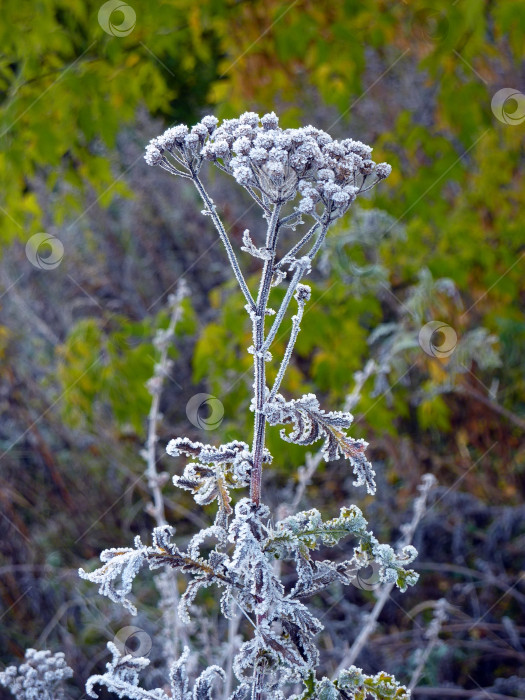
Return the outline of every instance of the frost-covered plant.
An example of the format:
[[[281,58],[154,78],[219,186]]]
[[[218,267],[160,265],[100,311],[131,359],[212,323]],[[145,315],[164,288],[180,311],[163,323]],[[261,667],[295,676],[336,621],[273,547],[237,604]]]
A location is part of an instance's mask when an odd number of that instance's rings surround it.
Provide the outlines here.
[[[17,668],[13,666],[7,667],[0,675],[0,685],[9,689],[18,700],[60,700],[66,697],[63,682],[73,675],[73,671],[67,664],[62,651],[54,654],[47,650],[39,651],[31,648],[26,650],[24,663]]]
[[[190,129],[183,125],[171,128],[147,145],[145,161],[193,182],[218,233],[246,302],[245,308],[252,322],[254,378],[253,391],[254,434],[251,444],[238,440],[221,445],[207,445],[180,436],[168,442],[167,453],[175,458],[188,457],[192,460],[172,479],[175,485],[191,492],[199,506],[217,505],[214,524],[197,533],[184,549],[173,541],[174,529],[164,522],[154,529],[150,545],[137,537],[133,546],[106,550],[100,555],[104,566],[93,572],[80,571],[81,576],[99,585],[99,591],[135,614],[136,608],[129,598],[134,578],[142,567],[176,569],[191,577],[178,607],[179,620],[189,622],[198,590],[214,585],[221,591],[221,613],[231,620],[240,610],[252,629],[231,662],[239,684],[230,696],[231,700],[293,697],[319,699],[408,697],[408,691],[385,672],[369,677],[353,666],[341,672],[336,679],[317,679],[318,652],[314,638],[324,627],[306,605],[308,598],[335,582],[350,584],[361,569],[375,561],[382,582],[395,584],[403,591],[418,580],[416,572],[406,568],[417,555],[412,545],[398,551],[374,538],[357,506],[341,507],[339,515],[324,521],[317,509],[294,513],[275,523],[261,493],[263,467],[275,460],[265,447],[266,425],[285,425],[280,435],[287,441],[309,446],[321,440],[325,460],[347,459],[354,473],[356,486],[364,485],[369,493],[375,493],[374,470],[365,455],[367,443],[346,434],[353,420],[351,413],[322,410],[314,394],[287,400],[279,391],[310,295],[310,288],[302,282],[323,244],[330,226],[347,212],[356,197],[390,175],[390,165],[371,161],[372,148],[352,139],[337,141],[313,126],[282,130],[274,113],[261,116],[250,112],[221,123],[209,115]],[[257,294],[252,294],[220,216],[199,175],[207,160],[229,175],[255,200],[267,225],[264,239],[244,231],[242,249],[260,262],[261,274]],[[105,674],[91,677],[86,688],[90,697],[97,697],[96,686],[102,684],[122,698],[167,699],[165,690],[143,690],[139,685],[139,673],[149,662],[120,654],[115,645],[109,644],[114,657]],[[210,665],[191,685],[188,667],[188,648],[170,669],[171,697],[183,700],[212,698],[225,675],[224,669]],[[270,350],[293,299],[297,307],[288,342],[273,384],[269,385],[265,366],[272,358]],[[353,556],[345,561],[320,560],[313,554],[322,547],[333,547],[343,538],[354,538]],[[283,584],[274,561],[287,560],[294,564],[297,578],[291,587]],[[272,286],[286,287],[279,308],[271,308]],[[290,695],[298,682],[305,686],[301,695]]]

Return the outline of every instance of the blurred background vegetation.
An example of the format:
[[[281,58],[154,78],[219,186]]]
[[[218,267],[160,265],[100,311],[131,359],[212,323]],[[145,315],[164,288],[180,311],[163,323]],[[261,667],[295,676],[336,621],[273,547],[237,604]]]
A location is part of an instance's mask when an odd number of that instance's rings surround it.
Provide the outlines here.
[[[421,583],[404,596],[393,595],[359,664],[371,672],[383,667],[407,681],[436,599],[446,597],[452,608],[416,695],[441,687],[452,697],[523,697],[525,657],[525,505],[525,331],[524,134],[517,103],[498,119],[490,107],[494,94],[502,88],[524,89],[525,2],[521,0],[358,1],[132,0],[134,22],[120,36],[98,19],[102,3],[86,0],[3,0],[0,51],[0,246],[0,413],[0,660],[5,664],[22,656],[25,647],[63,649],[76,672],[76,687],[106,660],[105,641],[127,622],[123,612],[99,598],[94,587],[78,580],[75,570],[106,547],[130,544],[133,534],[149,532],[153,521],[143,510],[147,489],[141,456],[150,399],[144,384],[153,373],[155,329],[167,325],[166,298],[182,277],[192,290],[173,348],[174,368],[164,396],[159,452],[170,437],[185,434],[204,441],[250,437],[250,332],[223,253],[191,187],[143,163],[144,144],[170,124],[195,121],[206,112],[229,118],[245,110],[276,110],[284,127],[312,123],[339,138],[352,137],[374,145],[374,160],[392,163],[393,175],[331,234],[327,251],[312,277],[313,297],[283,390],[288,395],[317,390],[325,409],[340,409],[356,384],[355,373],[373,358],[376,369],[365,382],[352,435],[366,438],[379,473],[379,497],[373,501],[356,492],[341,465],[321,466],[303,501],[334,514],[342,502],[355,501],[364,508],[377,534],[395,539],[406,520],[422,474],[431,471],[439,480],[432,507],[416,535]],[[270,447],[277,457],[266,485],[267,500],[274,504],[293,496],[293,477],[305,454],[270,433]],[[224,178],[209,175],[209,184],[236,245],[255,222],[248,201]],[[352,589],[330,610],[331,625],[351,644],[364,612],[374,604],[374,593]],[[215,431],[199,431],[186,417],[186,403],[197,392],[210,392],[224,402],[225,419]],[[52,270],[40,270],[27,260],[25,243],[39,231],[54,235],[64,244],[64,260]],[[454,353],[441,359],[424,352],[417,341],[421,327],[434,319],[450,326],[458,336]],[[166,485],[170,517],[183,538],[206,513],[192,511],[192,501]],[[155,636],[158,624],[154,590],[147,576],[138,595],[149,614],[137,622]],[[333,642],[323,637],[327,673],[333,666]],[[172,473],[182,465],[162,457],[163,468]],[[126,18],[117,11],[110,18],[116,28]],[[241,254],[248,273],[254,260]]]

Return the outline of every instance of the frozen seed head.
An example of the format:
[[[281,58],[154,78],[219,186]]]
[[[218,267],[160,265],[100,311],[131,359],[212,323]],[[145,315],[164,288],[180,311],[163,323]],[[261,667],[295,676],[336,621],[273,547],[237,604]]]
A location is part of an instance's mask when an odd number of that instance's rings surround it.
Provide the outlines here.
[[[201,122],[207,129],[210,134],[212,134],[215,129],[217,125],[219,120],[214,116],[212,115],[208,115],[203,118]]]
[[[155,144],[151,143],[146,147],[146,153],[144,157],[148,165],[153,166],[158,165],[162,160],[162,153],[160,149]]]
[[[369,189],[390,174],[392,168],[386,163],[376,164],[371,158],[372,148],[358,140],[348,139],[337,141],[324,131],[311,126],[283,130],[274,111],[260,117],[256,112],[246,112],[237,119],[218,120],[210,114],[190,129],[185,124],[170,128],[160,137],[152,140],[146,149],[145,160],[150,165],[160,165],[171,172],[195,176],[205,160],[210,161],[232,175],[241,186],[260,192],[263,199],[272,203],[282,203],[294,200],[299,193],[298,211],[317,217],[323,215],[323,204],[330,222],[342,216],[361,191]]]
[[[370,175],[373,171],[375,167],[375,163],[372,160],[368,159],[364,160],[360,167],[360,172],[364,175]]]
[[[273,112],[266,114],[261,118],[261,122],[265,130],[270,130],[277,129],[279,121],[277,115]]]
[[[239,184],[243,186],[250,186],[253,182],[253,177],[251,171],[247,166],[241,166],[236,168],[233,172],[234,177]]]
[[[233,150],[237,153],[244,155],[246,155],[250,152],[251,148],[251,141],[246,136],[242,136],[236,140],[233,144]]]
[[[392,166],[385,162],[377,164],[375,172],[376,176],[381,180],[385,179],[391,174],[392,170]]]
[[[297,301],[301,302],[305,302],[309,300],[311,295],[311,288],[307,285],[301,283],[297,285],[296,291],[294,295]]]

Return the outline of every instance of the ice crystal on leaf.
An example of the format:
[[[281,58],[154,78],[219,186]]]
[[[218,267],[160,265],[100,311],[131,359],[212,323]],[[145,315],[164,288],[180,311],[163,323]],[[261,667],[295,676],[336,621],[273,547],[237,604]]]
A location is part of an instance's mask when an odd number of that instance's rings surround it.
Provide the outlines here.
[[[185,623],[189,621],[188,608],[200,588],[216,583],[223,585],[229,582],[227,575],[226,556],[215,550],[210,553],[207,560],[200,556],[199,547],[206,537],[213,536],[222,542],[226,534],[218,525],[199,533],[192,539],[186,552],[180,550],[170,539],[175,530],[169,526],[154,528],[151,546],[144,546],[138,536],[135,540],[135,549],[127,548],[106,550],[99,556],[104,565],[90,574],[80,569],[79,573],[81,577],[100,585],[99,593],[107,596],[112,600],[121,604],[133,614],[137,614],[136,608],[127,597],[131,590],[133,581],[141,567],[146,561],[152,570],[164,565],[191,574],[195,577],[190,583],[181,599],[178,613]],[[117,588],[119,578],[122,586]]]
[[[228,443],[217,448],[212,446],[190,441],[186,438],[177,438],[169,442],[166,451],[171,456],[187,455],[199,461],[187,464],[181,477],[177,475],[173,477],[173,483],[177,486],[191,492],[199,505],[207,505],[217,500],[219,507],[216,523],[224,526],[227,520],[227,516],[232,513],[229,489],[246,487],[249,482],[252,463],[252,459],[249,447],[246,443],[235,441]]]
[[[127,596],[131,590],[133,581],[146,559],[146,549],[142,544],[138,536],[135,540],[135,548],[113,548],[103,551],[100,556],[100,560],[105,564],[101,568],[91,573],[86,573],[83,569],[79,569],[80,577],[99,584],[99,593],[106,596],[114,602],[122,604],[131,614],[137,615],[137,608],[128,600]],[[116,582],[121,578],[121,588],[116,588]]]
[[[113,660],[106,665],[107,670],[105,674],[92,676],[88,681],[86,688],[89,697],[95,698],[99,697],[95,689],[95,685],[104,685],[110,692],[114,693],[120,698],[127,698],[131,700],[213,700],[213,687],[216,679],[225,679],[224,670],[215,665],[209,667],[194,681],[193,692],[189,690],[189,680],[186,667],[189,658],[190,650],[186,647],[178,660],[172,664],[170,672],[170,696],[162,689],[145,690],[139,686],[139,673],[149,665],[149,659],[129,655],[122,656],[117,647],[110,641],[107,646],[113,655]]]
[[[281,395],[277,394],[274,400],[265,404],[265,408],[268,422],[272,425],[293,423],[293,431],[289,434],[283,429],[280,435],[287,441],[302,445],[310,445],[324,438],[322,450],[325,461],[331,461],[343,457],[350,461],[356,478],[354,485],[358,486],[365,485],[370,494],[376,493],[375,474],[372,466],[365,457],[364,452],[368,444],[362,439],[355,439],[348,437],[344,431],[349,428],[353,420],[353,416],[349,413],[332,411],[326,412],[320,408],[317,398],[314,394],[308,394],[298,399],[287,402]]]

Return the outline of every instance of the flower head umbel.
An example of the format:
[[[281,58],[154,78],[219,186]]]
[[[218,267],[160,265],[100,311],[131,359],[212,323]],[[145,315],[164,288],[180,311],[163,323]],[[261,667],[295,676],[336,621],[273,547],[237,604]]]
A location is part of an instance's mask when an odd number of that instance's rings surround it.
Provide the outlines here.
[[[230,174],[265,206],[292,201],[300,194],[298,212],[318,217],[325,211],[332,222],[346,212],[358,194],[368,190],[390,174],[391,168],[387,163],[376,164],[371,158],[372,148],[359,141],[348,139],[337,141],[324,131],[311,126],[294,129],[282,129],[274,112],[261,116],[252,112],[246,112],[237,119],[225,119],[219,126],[216,117],[207,116],[190,129],[183,124],[169,129],[161,136],[153,139],[147,147],[145,158],[149,165],[158,165],[175,174],[191,178],[197,175],[204,161],[209,160],[222,170]]]

